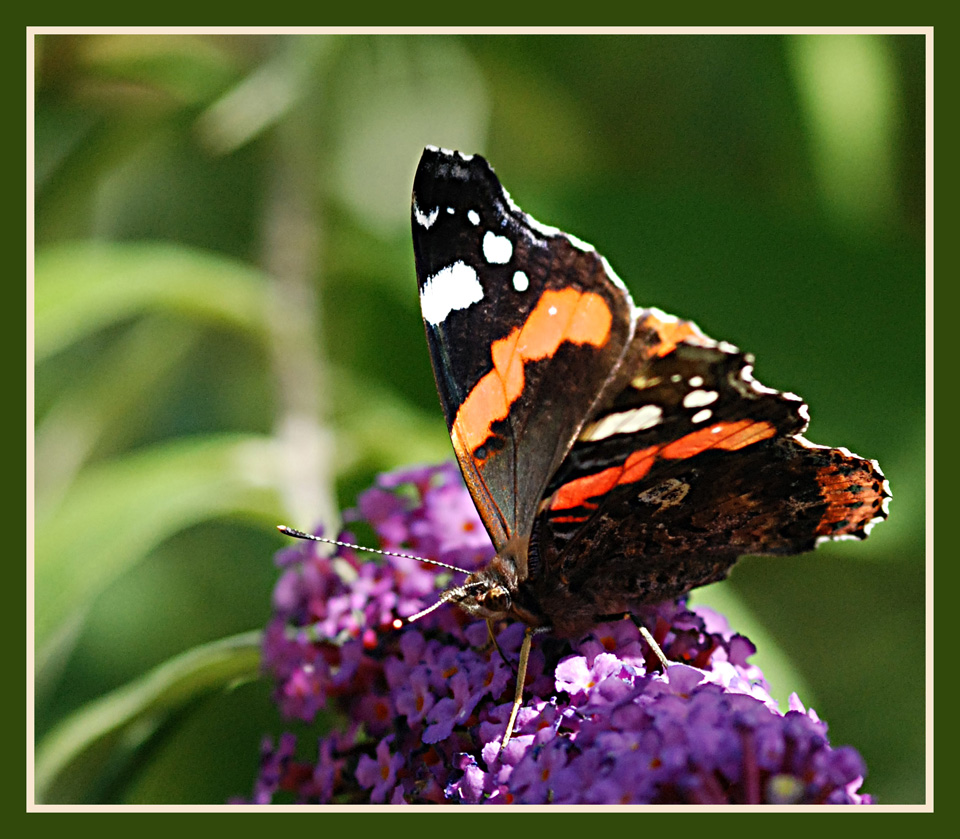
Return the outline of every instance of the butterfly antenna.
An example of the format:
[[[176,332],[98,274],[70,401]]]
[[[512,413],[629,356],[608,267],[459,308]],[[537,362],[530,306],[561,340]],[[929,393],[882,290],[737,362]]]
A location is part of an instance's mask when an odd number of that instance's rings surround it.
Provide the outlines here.
[[[286,535],[296,538],[311,541],[315,541],[378,554],[414,560],[441,567],[464,574],[470,574],[468,570],[453,565],[414,555],[391,551],[371,548],[338,540],[321,537],[283,525],[278,525],[278,530]],[[478,582],[451,589],[443,593],[439,600],[430,606],[404,619],[397,618],[392,622],[395,629],[402,627],[404,622],[413,623],[471,588],[484,585]]]
[[[438,601],[428,607],[406,618],[402,622],[399,618],[393,622],[396,629],[402,626],[403,622],[412,623],[427,615],[436,609],[463,594],[472,588],[482,587],[486,584],[479,582],[472,583],[447,590],[441,596]]]
[[[295,538],[325,543],[357,550],[365,551],[382,555],[410,559],[444,568],[461,573],[468,574],[472,572],[465,569],[435,560],[418,556],[386,550],[382,550],[317,536],[280,524],[277,529],[284,534]]]
[[[438,601],[422,610],[404,619],[395,619],[393,623],[395,628],[399,628],[404,622],[408,623],[412,623],[429,614],[441,606],[447,603],[451,598],[445,593]]]

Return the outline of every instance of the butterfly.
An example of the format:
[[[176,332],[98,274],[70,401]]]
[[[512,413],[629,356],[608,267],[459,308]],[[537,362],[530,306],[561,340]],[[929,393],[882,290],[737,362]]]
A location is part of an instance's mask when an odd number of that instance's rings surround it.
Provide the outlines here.
[[[518,208],[483,157],[427,146],[416,171],[412,199],[412,233],[421,310],[440,401],[464,480],[497,552],[491,562],[440,598],[489,623],[513,619],[526,624],[513,710],[502,744],[509,740],[520,704],[532,636],[540,631],[575,637],[614,615],[629,614],[637,605],[675,598],[692,589],[724,578],[741,555],[797,555],[825,540],[866,537],[873,525],[887,516],[890,490],[878,464],[842,449],[816,445],[802,437],[810,416],[802,398],[761,385],[753,376],[753,357],[728,343],[708,338],[696,325],[653,308],[638,308],[604,257],[576,237],[540,223]]]

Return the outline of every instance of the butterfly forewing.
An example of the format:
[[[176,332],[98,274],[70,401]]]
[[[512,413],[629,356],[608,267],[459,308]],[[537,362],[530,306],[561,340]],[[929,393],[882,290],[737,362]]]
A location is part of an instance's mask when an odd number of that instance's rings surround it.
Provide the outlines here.
[[[460,465],[498,550],[513,534],[529,534],[543,490],[574,441],[633,333],[632,303],[625,289],[610,277],[603,259],[590,247],[537,223],[514,206],[484,158],[429,148],[424,152],[413,184],[412,229],[422,313],[440,398]]]

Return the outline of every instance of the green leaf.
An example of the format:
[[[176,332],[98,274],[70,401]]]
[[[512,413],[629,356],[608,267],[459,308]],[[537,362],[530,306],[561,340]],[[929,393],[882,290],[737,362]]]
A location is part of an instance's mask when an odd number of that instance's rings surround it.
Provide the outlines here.
[[[38,673],[42,674],[45,663],[56,658],[57,638],[63,628],[74,625],[95,597],[120,574],[148,554],[156,545],[185,527],[223,514],[249,513],[274,522],[281,518],[281,506],[271,475],[276,453],[275,445],[265,438],[243,435],[226,435],[171,442],[85,470],[75,481],[57,508],[36,522],[35,572],[35,637]]]
[[[122,320],[156,309],[241,330],[265,342],[269,324],[269,287],[260,273],[239,261],[185,247],[161,243],[123,243],[76,242],[52,246],[37,253],[35,264],[35,356],[37,363],[94,332]]]
[[[79,375],[59,377],[63,384],[37,422],[34,449],[34,463],[36,488],[35,503],[40,515],[67,489],[76,475],[92,457],[116,452],[127,447],[131,436],[141,431],[143,420],[167,397],[169,381],[180,367],[194,357],[201,332],[194,325],[170,318],[157,317],[140,320],[105,348],[95,364],[88,364]]]
[[[61,722],[38,745],[35,764],[35,799],[37,803],[73,803],[85,800],[88,791],[102,785],[123,771],[138,750],[172,714],[187,707],[190,703],[214,691],[225,689],[258,676],[260,657],[260,632],[250,632],[202,645],[165,662],[129,684],[83,706]]]

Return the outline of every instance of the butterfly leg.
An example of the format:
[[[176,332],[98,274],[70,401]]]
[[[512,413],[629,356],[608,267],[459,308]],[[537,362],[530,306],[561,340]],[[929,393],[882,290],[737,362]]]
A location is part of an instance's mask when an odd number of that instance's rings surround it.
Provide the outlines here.
[[[668,659],[666,657],[660,646],[642,623],[635,619],[634,622],[640,632],[662,664],[665,673],[669,665]]]
[[[505,664],[509,667],[511,671],[516,672],[511,662],[506,657],[499,645],[494,634],[491,620],[487,620],[486,623],[489,641],[496,650]]]
[[[501,754],[512,735],[517,716],[523,701],[523,693],[526,673],[533,636],[551,631],[551,626],[533,628],[528,626],[525,631],[523,642],[521,647],[517,673],[514,701],[507,727],[499,750]]]
[[[523,692],[526,672],[534,629],[527,626],[521,648],[513,707],[510,715],[505,733],[501,743],[500,752],[502,753],[512,735],[519,709],[523,701]]]
[[[596,618],[597,622],[611,622],[628,618],[632,621],[648,644],[661,663],[665,673],[669,662],[660,646],[640,620],[634,615],[628,611],[619,614],[602,616]]]

